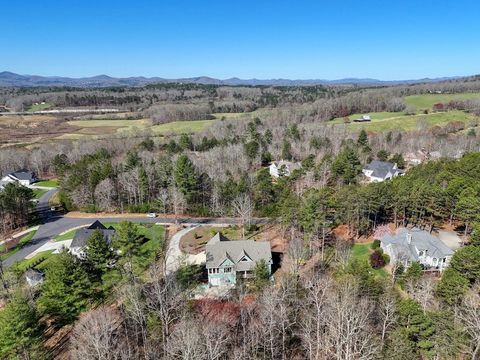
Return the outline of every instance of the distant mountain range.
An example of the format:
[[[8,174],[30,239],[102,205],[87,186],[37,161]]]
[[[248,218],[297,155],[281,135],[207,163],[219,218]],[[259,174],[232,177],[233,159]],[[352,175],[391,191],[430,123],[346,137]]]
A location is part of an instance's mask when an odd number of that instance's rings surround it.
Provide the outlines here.
[[[335,80],[312,79],[308,80],[270,79],[265,80],[257,79],[247,79],[231,78],[222,80],[204,76],[199,77],[172,79],[168,79],[157,77],[137,77],[117,78],[104,75],[100,75],[91,77],[75,78],[52,76],[22,75],[6,71],[0,73],[0,87],[24,87],[47,86],[60,86],[83,87],[89,88],[96,87],[125,86],[142,86],[150,84],[163,83],[185,83],[219,85],[231,85],[235,86],[242,85],[259,86],[257,85],[274,86],[303,86],[337,84],[387,85],[398,84],[408,84],[432,82],[436,82],[458,78],[459,77],[445,77],[432,79],[428,78],[413,80],[383,81],[382,80],[366,78],[347,78]]]

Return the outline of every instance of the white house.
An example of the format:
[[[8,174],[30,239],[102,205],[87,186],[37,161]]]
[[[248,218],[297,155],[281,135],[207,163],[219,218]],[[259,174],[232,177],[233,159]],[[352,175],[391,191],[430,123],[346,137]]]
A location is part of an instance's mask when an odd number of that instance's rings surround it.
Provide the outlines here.
[[[442,271],[446,268],[454,251],[447,246],[438,238],[426,231],[416,228],[408,229],[404,228],[400,228],[395,235],[385,234],[380,240],[380,245],[385,254],[389,255],[391,263],[401,262],[406,267],[413,262],[418,262],[427,269],[435,269]]]
[[[398,169],[397,164],[382,161],[374,160],[363,169],[362,168],[362,172],[367,178],[369,182],[382,182],[386,180],[392,179],[394,177],[404,174],[404,170]]]
[[[77,257],[81,259],[85,258],[85,248],[89,239],[96,230],[99,230],[102,234],[105,241],[109,244],[111,244],[115,235],[116,231],[113,227],[106,228],[100,221],[97,220],[87,228],[82,228],[77,230],[71,243],[70,248],[70,252]]]
[[[301,164],[283,160],[281,160],[276,162],[272,162],[269,167],[269,172],[272,177],[278,178],[282,176],[290,176],[293,171],[294,170],[299,169],[301,168]]]
[[[15,172],[12,172],[5,175],[0,179],[0,183],[4,185],[8,183],[15,182],[17,182],[24,186],[28,186],[32,184],[32,183],[36,181],[36,178],[34,173],[30,171],[25,169],[22,169]]]

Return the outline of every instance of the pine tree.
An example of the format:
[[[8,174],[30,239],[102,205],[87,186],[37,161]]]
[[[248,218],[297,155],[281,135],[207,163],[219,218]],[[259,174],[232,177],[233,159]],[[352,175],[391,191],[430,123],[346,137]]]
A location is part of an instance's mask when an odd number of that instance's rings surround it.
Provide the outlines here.
[[[357,141],[357,144],[363,147],[369,146],[368,145],[368,136],[365,130],[363,129],[362,129],[359,134]]]
[[[144,241],[144,237],[138,232],[138,228],[134,223],[127,221],[121,221],[117,227],[114,242],[114,248],[119,251],[120,255],[117,264],[131,276],[134,274],[134,267],[136,258],[141,254],[141,246]]]
[[[198,194],[199,186],[199,179],[195,169],[194,165],[190,159],[185,155],[180,155],[175,164],[174,174],[174,178],[176,187],[186,198],[187,202],[191,203],[195,199]]]
[[[41,329],[39,324],[40,318],[35,308],[24,298],[17,295],[11,299],[7,305],[0,312],[0,357],[6,359],[29,359],[38,358],[40,345]]]
[[[96,229],[87,241],[85,253],[86,253],[86,261],[90,267],[95,279],[99,280],[103,274],[107,271],[109,263],[113,260],[113,253],[102,232],[98,229]]]
[[[54,257],[46,270],[45,279],[42,289],[42,294],[38,300],[39,309],[43,313],[53,317],[60,324],[71,322],[82,310],[86,309],[87,305],[92,294],[92,285],[85,270],[72,254],[63,251],[62,253]]]

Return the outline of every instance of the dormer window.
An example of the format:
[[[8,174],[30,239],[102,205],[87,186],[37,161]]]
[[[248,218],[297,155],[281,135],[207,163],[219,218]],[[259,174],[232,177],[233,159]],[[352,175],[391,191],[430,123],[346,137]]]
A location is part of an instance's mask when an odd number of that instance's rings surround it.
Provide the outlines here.
[[[246,262],[251,261],[248,257],[244,256],[240,261],[241,262]]]

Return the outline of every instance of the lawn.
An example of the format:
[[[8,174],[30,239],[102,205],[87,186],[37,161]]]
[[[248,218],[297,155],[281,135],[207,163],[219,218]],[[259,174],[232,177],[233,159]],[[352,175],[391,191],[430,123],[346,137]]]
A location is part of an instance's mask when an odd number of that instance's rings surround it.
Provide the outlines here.
[[[375,113],[370,113],[372,121],[365,123],[350,123],[346,125],[349,129],[356,131],[363,129],[370,131],[381,132],[395,130],[403,130],[407,131],[412,130],[419,130],[424,126],[428,127],[439,126],[444,126],[453,121],[463,121],[466,125],[475,119],[474,115],[461,111],[455,110],[453,111],[425,114],[409,115],[405,115],[402,113],[389,113],[385,112]],[[337,124],[343,124],[343,118],[337,118],[331,121]],[[349,117],[353,119],[361,114],[355,114]]]
[[[33,230],[28,233],[21,238],[16,246],[8,251],[8,252],[1,255],[0,256],[0,260],[4,260],[17,252],[31,240],[35,234],[37,230]]]
[[[73,229],[63,234],[55,236],[54,239],[54,241],[63,241],[73,239],[73,238],[75,234],[78,229]]]
[[[480,93],[459,93],[457,94],[432,94],[414,95],[408,96],[404,99],[407,105],[414,106],[418,109],[430,109],[436,103],[447,103],[453,100],[459,100],[480,99]]]
[[[51,106],[50,104],[46,103],[43,104],[39,103],[37,104],[32,104],[30,108],[27,110],[30,112],[45,110],[49,109]]]
[[[58,187],[59,183],[58,184],[58,180],[54,179],[50,180],[48,180],[36,182],[34,185],[36,186],[51,187]]]
[[[352,248],[352,257],[361,261],[365,261],[369,263],[369,259],[371,252],[371,244],[373,243],[367,243],[365,244],[354,244]],[[387,271],[383,268],[379,269],[374,269],[372,268],[373,273],[381,277],[386,277],[389,275]]]
[[[48,263],[48,259],[51,257],[54,250],[50,250],[46,251],[40,252],[29,259],[24,259],[16,262],[13,266],[19,271],[24,272],[29,268],[33,267],[39,270],[43,271]]]
[[[176,121],[159,125],[155,125],[151,127],[153,133],[157,135],[177,134],[188,133],[192,133],[199,132],[205,129],[213,124],[219,120],[197,120],[193,121]]]
[[[47,194],[47,190],[41,189],[32,189],[34,195],[34,199],[40,199],[46,192]]]

